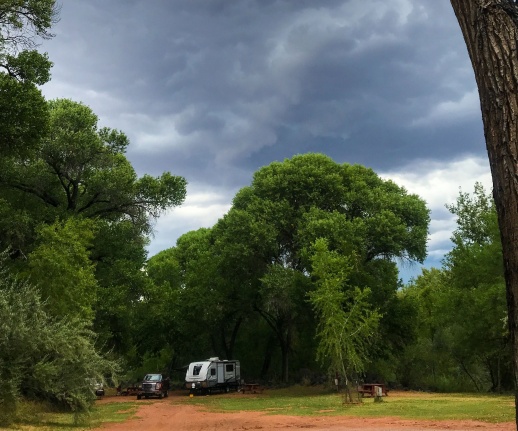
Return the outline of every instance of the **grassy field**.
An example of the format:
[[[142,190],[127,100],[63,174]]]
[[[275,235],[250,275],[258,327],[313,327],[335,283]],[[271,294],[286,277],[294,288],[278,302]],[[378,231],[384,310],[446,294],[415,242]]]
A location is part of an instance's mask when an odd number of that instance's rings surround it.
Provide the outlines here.
[[[50,412],[40,405],[28,404],[23,405],[20,413],[21,419],[9,428],[4,428],[0,427],[0,431],[14,430],[31,431],[56,431],[57,429],[65,431],[85,431],[104,423],[115,422],[121,422],[133,416],[136,412],[138,407],[137,403],[117,402],[97,405],[88,416],[80,417],[76,417],[70,413],[62,413]]]
[[[514,398],[510,396],[467,394],[436,394],[412,392],[390,392],[388,397],[384,397],[382,402],[376,402],[371,398],[365,398],[362,404],[344,405],[341,396],[334,392],[327,391],[320,388],[296,386],[284,389],[265,390],[263,394],[246,394],[235,393],[207,396],[197,396],[190,398],[186,392],[171,395],[168,399],[160,402],[169,402],[173,404],[193,404],[209,410],[229,412],[236,411],[262,411],[271,414],[279,414],[308,416],[343,415],[361,417],[381,417],[388,416],[420,420],[476,420],[493,423],[514,421]],[[114,402],[98,404],[89,417],[83,418],[83,422],[75,423],[73,414],[50,413],[40,406],[28,405],[23,408],[22,414],[24,419],[11,428],[0,428],[0,431],[15,429],[25,431],[50,431],[58,429],[64,431],[83,431],[107,422],[121,422],[134,415],[139,405],[147,403],[143,401],[129,402]]]
[[[191,398],[189,402],[195,403],[212,410],[221,411],[234,411],[253,410],[266,411],[272,414],[305,415],[347,415],[361,417],[372,417],[395,416],[408,419],[459,420],[471,419],[494,423],[514,421],[514,398],[510,396],[467,394],[437,394],[414,392],[391,392],[388,397],[383,397],[383,402],[376,403],[372,398],[365,398],[361,404],[347,405],[342,404],[342,397],[335,393],[324,393],[320,388],[292,387],[287,389],[277,390],[269,390],[260,396],[248,395],[224,397],[216,396]]]

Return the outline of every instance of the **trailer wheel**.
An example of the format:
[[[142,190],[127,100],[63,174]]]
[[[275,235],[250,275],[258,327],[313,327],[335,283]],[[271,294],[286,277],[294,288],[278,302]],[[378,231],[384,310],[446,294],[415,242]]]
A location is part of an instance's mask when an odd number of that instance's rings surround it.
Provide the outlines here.
[[[141,400],[141,397],[143,397],[139,394],[137,394],[137,400]]]
[[[230,389],[227,385],[225,388],[225,392],[228,393],[230,392]]]

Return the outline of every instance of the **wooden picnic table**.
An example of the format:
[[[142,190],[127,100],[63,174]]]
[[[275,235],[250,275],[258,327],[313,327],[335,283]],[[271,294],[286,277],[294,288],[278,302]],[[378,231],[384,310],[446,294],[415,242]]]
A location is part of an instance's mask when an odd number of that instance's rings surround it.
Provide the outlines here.
[[[248,392],[253,393],[262,393],[264,389],[260,384],[254,383],[243,383],[241,386],[241,391],[244,393]]]
[[[381,389],[382,396],[388,396],[388,388],[386,388],[385,384],[375,383],[365,383],[358,386],[358,392],[363,396],[372,396],[372,397],[376,396],[376,387],[380,387]]]

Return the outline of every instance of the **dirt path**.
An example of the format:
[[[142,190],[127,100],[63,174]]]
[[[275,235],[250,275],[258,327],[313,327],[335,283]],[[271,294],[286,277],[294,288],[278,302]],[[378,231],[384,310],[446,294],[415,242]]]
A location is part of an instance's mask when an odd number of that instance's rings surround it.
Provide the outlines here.
[[[258,430],[293,431],[300,430],[323,431],[367,431],[371,430],[394,431],[465,431],[469,430],[482,431],[516,431],[515,423],[491,424],[474,421],[427,421],[405,420],[389,417],[380,418],[322,417],[304,417],[277,415],[269,415],[259,412],[214,413],[205,411],[201,408],[183,403],[175,403],[174,396],[167,399],[154,401],[141,404],[135,417],[123,423],[115,424],[107,424],[95,430],[100,431],[163,431],[167,430],[182,431],[235,431]],[[108,397],[99,402],[119,402],[123,400],[134,401],[133,397],[129,399],[124,397]]]

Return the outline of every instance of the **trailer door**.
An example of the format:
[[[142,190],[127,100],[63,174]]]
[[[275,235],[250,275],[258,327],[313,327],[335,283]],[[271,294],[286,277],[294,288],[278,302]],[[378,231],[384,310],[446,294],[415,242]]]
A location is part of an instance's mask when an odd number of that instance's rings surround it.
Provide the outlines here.
[[[225,383],[225,367],[224,369],[225,364],[223,363],[217,363],[217,382],[220,383]]]

